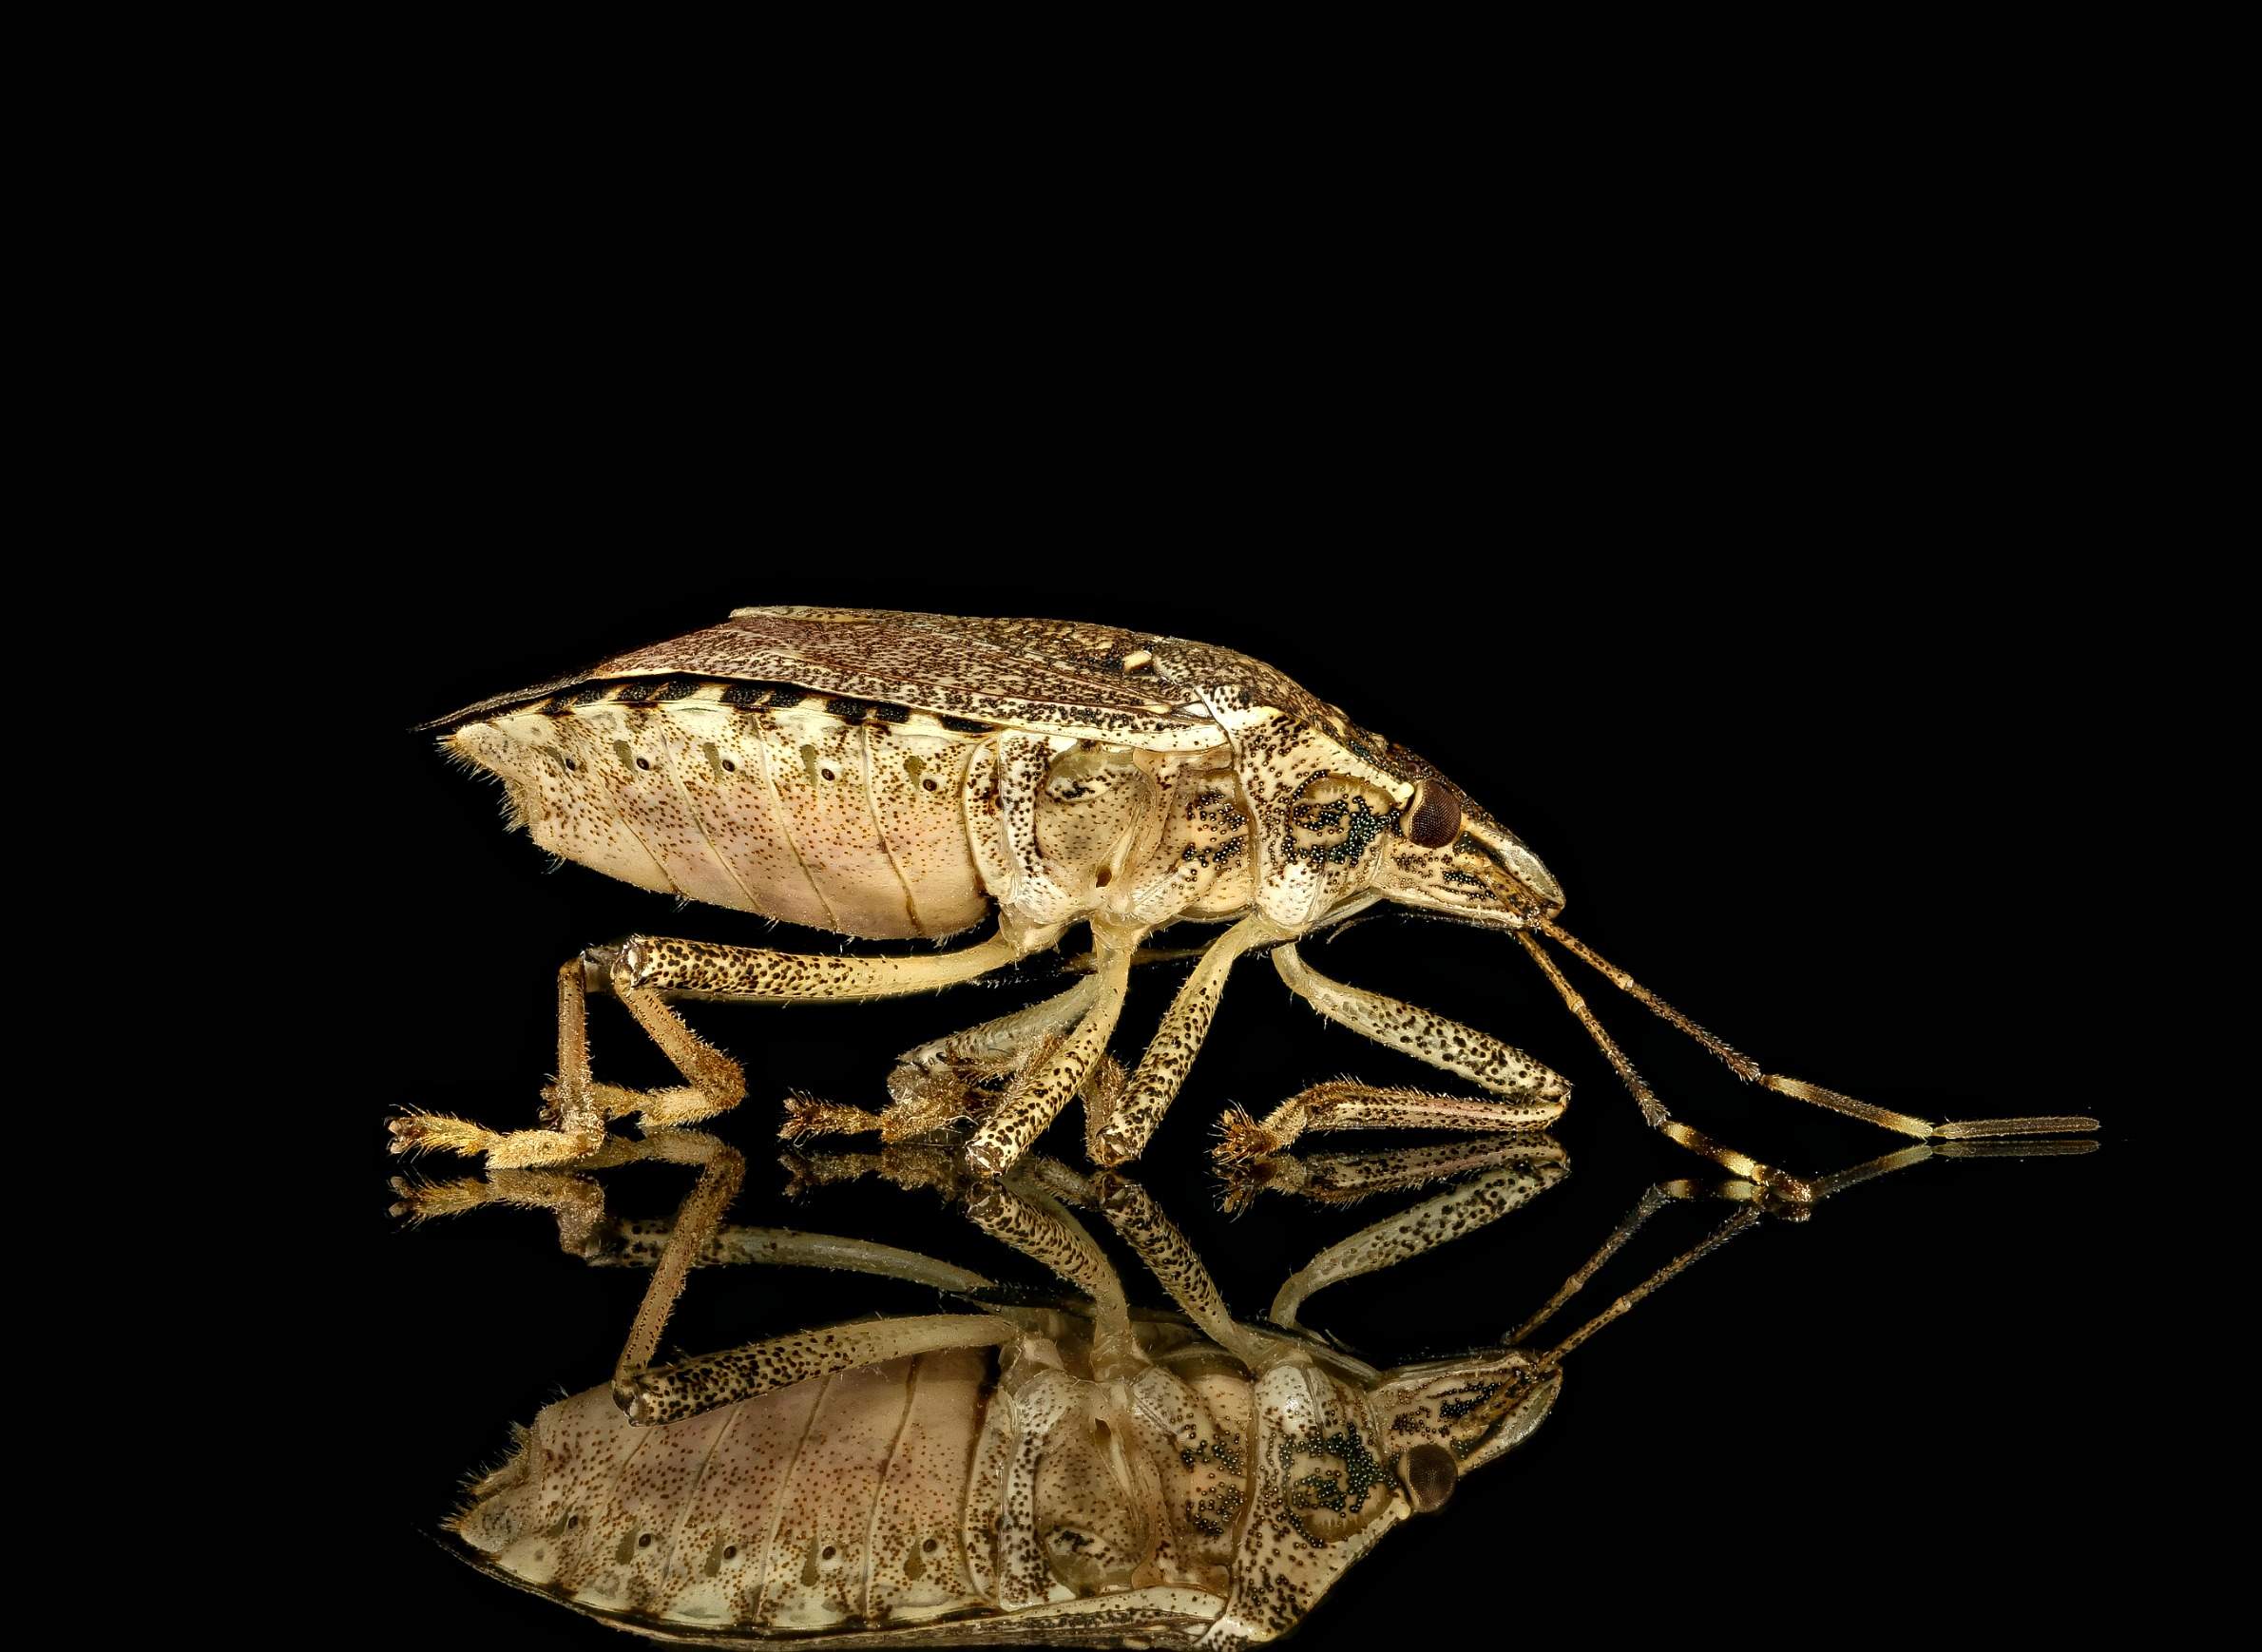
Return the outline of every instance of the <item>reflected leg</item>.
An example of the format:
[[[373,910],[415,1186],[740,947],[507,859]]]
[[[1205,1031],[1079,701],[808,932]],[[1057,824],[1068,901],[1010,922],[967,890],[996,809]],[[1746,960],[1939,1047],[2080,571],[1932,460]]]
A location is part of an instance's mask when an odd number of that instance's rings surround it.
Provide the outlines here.
[[[1554,1143],[1540,1137],[1528,1142],[1502,1145],[1506,1162],[1369,1226],[1326,1249],[1282,1284],[1267,1314],[1275,1324],[1294,1328],[1302,1303],[1313,1293],[1332,1284],[1384,1269],[1469,1234],[1520,1208],[1568,1176],[1568,1160]]]

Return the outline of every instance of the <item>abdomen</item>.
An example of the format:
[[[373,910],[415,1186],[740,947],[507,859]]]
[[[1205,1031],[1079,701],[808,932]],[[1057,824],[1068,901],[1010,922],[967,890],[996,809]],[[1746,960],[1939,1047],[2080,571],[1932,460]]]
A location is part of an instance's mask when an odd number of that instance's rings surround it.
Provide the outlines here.
[[[449,751],[504,778],[518,817],[543,848],[637,886],[862,938],[943,937],[977,923],[1016,870],[974,854],[969,815],[980,814],[996,840],[996,763],[974,764],[1006,732],[969,720],[765,683],[675,679],[585,684],[462,724],[446,739]],[[1048,874],[1079,900],[1142,926],[1227,915],[1247,906],[1251,877],[1246,817],[1227,746],[1158,754],[1056,737],[1045,784],[1029,804]],[[1129,855],[1126,879],[1111,884],[1110,867]]]
[[[992,1608],[968,1565],[967,1488],[995,1374],[988,1349],[944,1352],[816,1379],[662,1428],[632,1429],[604,1386],[546,1407],[510,1463],[480,1485],[453,1528],[494,1569],[594,1612],[672,1627],[781,1633],[896,1626]]]
[[[467,724],[449,737],[449,748],[502,777],[534,839],[545,848],[632,884],[868,939],[953,934],[982,918],[988,895],[968,849],[961,797],[968,760],[987,729],[951,726],[925,713],[820,696],[780,685],[673,680],[588,685]]]

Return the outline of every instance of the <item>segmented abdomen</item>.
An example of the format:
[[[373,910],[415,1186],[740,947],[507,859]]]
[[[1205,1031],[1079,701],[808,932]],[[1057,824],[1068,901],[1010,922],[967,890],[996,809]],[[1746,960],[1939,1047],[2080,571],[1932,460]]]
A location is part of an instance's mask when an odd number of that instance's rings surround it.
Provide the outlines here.
[[[544,848],[633,884],[860,938],[944,937],[979,922],[992,897],[1019,904],[1024,921],[1063,923],[1106,905],[1117,921],[1150,926],[1182,917],[1217,918],[1245,908],[1252,889],[1246,817],[1222,736],[1212,748],[1159,753],[1034,735],[891,705],[822,696],[784,685],[669,679],[587,684],[461,725],[446,740],[450,750],[504,778],[518,816]]]
[[[899,1624],[991,1607],[968,1566],[966,1501],[970,1467],[995,1377],[987,1349],[936,1353],[816,1379],[662,1428],[631,1428],[604,1387],[556,1403],[541,1412],[518,1457],[477,1489],[456,1530],[498,1569],[593,1610],[701,1628],[785,1631]]]
[[[685,679],[589,684],[465,725],[449,738],[450,748],[502,776],[537,843],[635,885],[869,939],[937,936],[966,929],[985,914],[987,892],[968,850],[962,797],[969,756],[989,728],[893,706],[819,696],[783,685]]]

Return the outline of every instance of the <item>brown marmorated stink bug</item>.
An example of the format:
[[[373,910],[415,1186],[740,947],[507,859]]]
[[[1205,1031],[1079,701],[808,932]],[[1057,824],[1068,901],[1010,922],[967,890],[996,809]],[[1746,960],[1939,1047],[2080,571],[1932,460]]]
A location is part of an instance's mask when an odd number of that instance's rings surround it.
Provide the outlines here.
[[[1559,927],[1563,894],[1541,859],[1434,768],[1256,660],[1212,645],[1084,623],[956,618],[859,609],[737,609],[725,623],[609,659],[584,672],[483,701],[437,721],[448,753],[502,779],[516,817],[542,847],[635,885],[858,938],[945,938],[997,913],[992,934],[958,951],[890,955],[816,954],[641,935],[585,951],[559,973],[559,1066],[543,1127],[507,1132],[421,1112],[393,1121],[394,1146],[483,1154],[491,1168],[574,1163],[599,1150],[615,1117],[663,1128],[715,1117],[745,1095],[742,1067],[690,1030],[673,1002],[860,1000],[925,991],[992,973],[1089,927],[1082,980],[1050,999],[908,1051],[894,1067],[887,1110],[802,1103],[788,1133],[873,1128],[894,1142],[970,1120],[965,1162],[980,1175],[1010,1169],[1074,1096],[1086,1093],[1085,1150],[1102,1167],[1136,1160],[1181,1085],[1237,957],[1265,951],[1287,987],[1329,1019],[1484,1088],[1485,1098],[1346,1095],[1264,1121],[1228,1120],[1220,1158],[1276,1152],[1304,1129],[1430,1125],[1513,1132],[1547,1123],[1565,1105],[1566,1081],[1522,1051],[1443,1015],[1320,975],[1297,943],[1385,902],[1513,935],[1605,1052],[1654,1128],[1784,1201],[1810,1199],[1812,1187],[1673,1118],[1542,944],[1552,941],[1761,1086],[1927,1142],[2088,1130],[2093,1120],[2061,1116],[1932,1123],[1760,1068]],[[1159,955],[1149,938],[1178,924],[1224,924],[1199,953],[1128,1081],[1103,1113],[1088,1092],[1138,962]],[[683,1085],[642,1092],[597,1082],[586,1060],[585,996],[592,989],[616,995],[681,1072]]]

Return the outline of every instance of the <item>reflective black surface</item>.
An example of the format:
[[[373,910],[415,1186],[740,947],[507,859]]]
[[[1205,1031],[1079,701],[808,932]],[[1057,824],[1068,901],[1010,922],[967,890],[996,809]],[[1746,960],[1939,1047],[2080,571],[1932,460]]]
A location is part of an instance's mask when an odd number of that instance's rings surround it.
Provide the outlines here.
[[[1359,1564],[1301,1632],[1306,1646],[1366,1646],[1463,1625],[1523,1632],[1654,1632],[1697,1623],[1803,1641],[1847,1614],[1886,1633],[1927,1627],[1943,1575],[1985,1622],[2061,1617],[2071,1601],[2036,1588],[2107,1519],[2099,1461],[2119,1451],[2103,1356],[2124,1306],[2110,1285],[2116,1189],[2134,1170],[2113,1133],[2132,1096],[2116,970],[2090,957],[2089,922],[2139,880],[2097,813],[2104,688],[2068,637],[2021,623],[2012,600],[1955,603],[1902,579],[1885,543],[1851,545],[1827,567],[1746,575],[1687,558],[1655,583],[1433,542],[1392,543],[1332,567],[1274,544],[1185,556],[1147,536],[1078,531],[1069,567],[977,574],[875,577],[816,543],[731,546],[707,557],[630,545],[614,578],[552,583],[534,567],[401,593],[367,767],[372,831],[350,854],[379,893],[355,918],[376,962],[336,1185],[367,1209],[368,1391],[357,1426],[370,1540],[337,1582],[432,1646],[625,1646],[627,1639],[470,1573],[430,1541],[459,1480],[549,1396],[604,1380],[642,1281],[562,1257],[545,1221],[500,1210],[395,1234],[384,1218],[383,1111],[408,1104],[519,1126],[553,1064],[552,971],[581,945],[640,931],[814,949],[832,941],[617,886],[500,832],[498,790],[446,768],[408,725],[484,695],[720,618],[733,603],[795,601],[1097,619],[1204,638],[1262,657],[1436,763],[1542,855],[1568,893],[1565,926],[1721,1034],[1778,1069],[1918,1114],[2096,1113],[2105,1148],[2080,1160],[1928,1163],[1736,1240],[1573,1356],[1562,1404],[1534,1440]],[[1598,1243],[1651,1181],[1708,1171],[1643,1128],[1603,1060],[1511,941],[1438,924],[1385,917],[1313,951],[1327,972],[1430,1006],[1514,1041],[1573,1080],[1569,1181],[1520,1214],[1434,1256],[1318,1296],[1305,1316],[1382,1364],[1496,1340]],[[1136,1172],[1192,1237],[1237,1312],[1260,1314],[1283,1275],[1385,1207],[1327,1211],[1269,1198],[1237,1220],[1218,1214],[1205,1149],[1228,1100],[1260,1108],[1322,1077],[1422,1085],[1433,1075],[1316,1019],[1256,960],[1240,967],[1190,1083]],[[1035,1281],[1037,1274],[921,1194],[867,1184],[787,1202],[769,1142],[788,1087],[871,1104],[895,1050],[1028,1000],[1043,987],[1006,983],[896,1004],[792,1009],[694,1006],[691,1020],[748,1065],[752,1099],[719,1126],[755,1163],[732,1220],[865,1235]],[[1751,1091],[1592,974],[1565,967],[1672,1106],[1715,1135],[1797,1170],[1834,1169],[1894,1146],[1887,1135]],[[931,1295],[846,1276],[733,1271],[696,1275],[670,1341],[687,1352],[869,1311],[929,1311]],[[591,1039],[602,1077],[661,1083],[667,1068],[616,1006],[596,1006]],[[1673,1210],[1592,1294],[1596,1308],[1708,1219]],[[1140,978],[1115,1047],[1131,1056],[1178,977],[1166,969]],[[679,1173],[636,1168],[607,1178],[633,1207],[666,1209]],[[1119,1250],[1135,1298],[1160,1294]],[[1073,1122],[1047,1144],[1077,1154]]]

